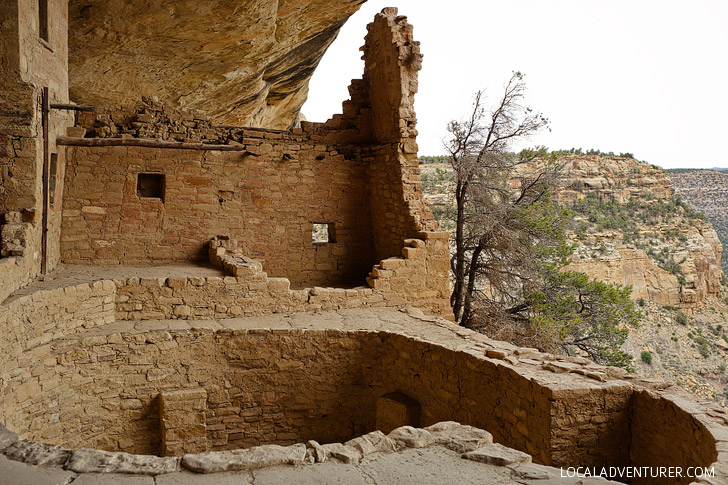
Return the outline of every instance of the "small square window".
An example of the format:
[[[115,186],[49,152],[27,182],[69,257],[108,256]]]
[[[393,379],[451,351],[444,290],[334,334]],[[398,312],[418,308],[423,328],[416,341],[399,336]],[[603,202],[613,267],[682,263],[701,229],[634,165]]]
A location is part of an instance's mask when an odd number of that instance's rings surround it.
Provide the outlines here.
[[[137,194],[139,198],[157,198],[164,201],[165,182],[165,178],[164,174],[156,173],[138,173]]]
[[[313,223],[312,236],[312,240],[313,244],[319,244],[334,243],[335,241],[334,223]]]

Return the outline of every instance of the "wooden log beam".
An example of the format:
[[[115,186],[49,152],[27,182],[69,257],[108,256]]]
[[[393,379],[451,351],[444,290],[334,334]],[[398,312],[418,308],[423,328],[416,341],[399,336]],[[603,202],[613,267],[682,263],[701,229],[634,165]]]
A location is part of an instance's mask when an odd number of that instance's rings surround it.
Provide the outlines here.
[[[68,104],[58,103],[49,104],[51,109],[67,110],[91,112],[95,111],[95,107],[86,105]]]
[[[243,152],[247,155],[259,156],[259,154],[250,151],[241,145],[230,145],[177,142],[135,138],[89,138],[67,137],[57,137],[57,144],[67,146],[103,147],[112,146],[126,146],[156,148],[173,149],[196,150],[230,151]]]

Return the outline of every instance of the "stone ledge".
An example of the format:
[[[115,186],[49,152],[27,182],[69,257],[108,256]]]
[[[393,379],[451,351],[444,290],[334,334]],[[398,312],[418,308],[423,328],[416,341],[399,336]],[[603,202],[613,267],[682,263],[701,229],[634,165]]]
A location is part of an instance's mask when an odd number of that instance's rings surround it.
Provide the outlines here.
[[[485,446],[463,454],[462,458],[479,462],[500,466],[506,466],[517,465],[526,462],[531,462],[531,456],[525,453],[511,449],[497,443],[492,443]]]
[[[306,454],[306,445],[300,443],[286,447],[275,445],[265,445],[239,450],[183,455],[182,464],[186,469],[199,473],[211,473],[228,471],[247,470],[285,464],[294,465],[303,464]]]
[[[9,461],[0,455],[0,472],[4,476],[32,480],[44,480],[29,483],[66,483],[77,473],[74,483],[99,483],[104,480],[122,483],[152,483],[153,478],[174,473],[176,480],[188,481],[180,473],[180,460],[183,467],[196,473],[205,474],[227,472],[219,478],[224,481],[235,477],[229,472],[256,470],[284,465],[299,466],[327,463],[329,473],[360,463],[370,455],[400,453],[408,449],[442,447],[451,450],[469,449],[462,457],[471,461],[497,467],[509,467],[512,479],[518,483],[549,484],[558,477],[558,469],[531,463],[531,455],[491,442],[491,435],[487,431],[453,422],[441,422],[422,430],[406,426],[395,429],[388,435],[375,431],[343,443],[320,445],[314,441],[287,446],[267,445],[238,450],[185,455],[182,459],[156,457],[83,449],[74,451],[60,450],[72,455],[66,463],[51,464],[48,460],[42,469],[24,463]],[[50,450],[46,445],[26,441],[24,448],[37,450],[32,463],[36,463],[39,454],[48,453],[55,458],[57,450]],[[290,468],[291,477],[300,475],[302,469]],[[486,445],[470,449],[482,443]],[[569,480],[557,483],[573,483]],[[236,480],[249,475],[240,475]]]
[[[121,452],[110,452],[88,449],[81,449],[73,451],[64,468],[79,473],[111,473],[153,475],[170,473],[178,470],[180,461],[176,458],[164,458],[146,455],[137,455]]]

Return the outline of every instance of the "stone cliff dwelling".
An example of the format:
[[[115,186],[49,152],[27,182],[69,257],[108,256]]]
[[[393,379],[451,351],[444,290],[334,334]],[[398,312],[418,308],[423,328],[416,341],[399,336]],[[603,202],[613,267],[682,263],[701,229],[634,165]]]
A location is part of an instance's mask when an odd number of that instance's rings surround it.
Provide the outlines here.
[[[410,24],[391,7],[382,11],[369,26],[363,50],[363,78],[352,81],[342,112],[324,123],[300,122],[299,113],[312,71],[341,26],[362,2],[228,0],[161,2],[159,10],[111,0],[4,0],[0,5],[0,419],[0,478],[15,483],[111,483],[125,473],[147,483],[184,483],[194,472],[289,473],[287,480],[321,480],[368,466],[370,479],[383,467],[384,453],[431,453],[430,464],[475,478],[492,472],[508,483],[539,483],[560,466],[715,467],[716,478],[703,478],[703,483],[727,483],[728,416],[721,409],[692,401],[667,384],[640,378],[578,358],[564,358],[495,341],[449,322],[448,234],[439,231],[420,191],[414,101],[422,58]],[[677,479],[642,478],[631,483],[675,483]],[[400,461],[389,472],[408,467]]]

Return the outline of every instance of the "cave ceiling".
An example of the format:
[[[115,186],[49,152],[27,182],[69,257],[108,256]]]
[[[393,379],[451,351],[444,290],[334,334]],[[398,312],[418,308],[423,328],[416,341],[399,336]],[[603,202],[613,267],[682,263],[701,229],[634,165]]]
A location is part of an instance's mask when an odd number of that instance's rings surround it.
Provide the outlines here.
[[[199,110],[219,123],[287,129],[296,118],[308,94],[308,83],[321,58],[345,22],[366,0],[174,0],[69,0],[69,78],[71,99],[79,103],[101,106],[133,106],[144,96],[155,96],[172,107]]]

